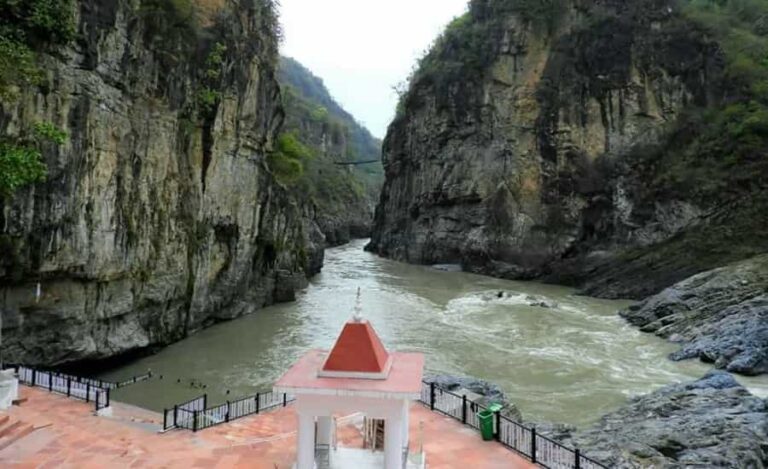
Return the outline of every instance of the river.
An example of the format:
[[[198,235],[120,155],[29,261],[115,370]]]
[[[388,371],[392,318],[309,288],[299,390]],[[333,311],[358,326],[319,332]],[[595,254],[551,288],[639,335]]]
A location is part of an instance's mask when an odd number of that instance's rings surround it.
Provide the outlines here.
[[[469,375],[490,381],[500,385],[528,420],[586,425],[619,406],[631,396],[646,393],[668,383],[702,377],[710,367],[697,361],[674,363],[665,357],[677,347],[629,326],[615,313],[630,302],[602,300],[575,295],[573,289],[536,283],[508,281],[458,272],[448,272],[390,261],[363,251],[364,241],[360,240],[327,251],[325,267],[294,303],[273,306],[247,317],[214,326],[160,351],[102,375],[106,378],[120,378],[150,370],[161,378],[117,391],[112,398],[158,410],[206,392],[212,404],[270,389],[273,382],[308,348],[330,348],[342,326],[351,316],[358,287],[362,290],[363,315],[370,320],[390,350],[424,352],[429,372]],[[768,379],[745,380],[759,393],[766,394]],[[549,303],[548,308],[530,303]]]

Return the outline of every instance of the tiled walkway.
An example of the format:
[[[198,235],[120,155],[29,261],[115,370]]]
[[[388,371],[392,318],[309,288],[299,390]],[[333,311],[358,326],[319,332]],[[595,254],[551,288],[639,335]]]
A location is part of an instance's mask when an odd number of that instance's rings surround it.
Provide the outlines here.
[[[13,417],[32,424],[37,428],[34,432],[0,452],[0,468],[80,468],[169,467],[289,469],[293,465],[296,434],[295,414],[290,406],[275,412],[246,418],[196,433],[177,430],[162,434],[155,432],[158,415],[139,409],[115,404],[113,418],[94,416],[90,405],[39,390],[22,386],[20,391],[27,402],[8,411]],[[411,418],[411,449],[417,449],[423,443],[429,469],[525,469],[537,467],[494,442],[483,442],[475,431],[450,419],[431,412],[419,404],[413,404]],[[363,417],[356,415],[338,418],[338,440],[340,446],[361,447],[362,439],[359,428]]]

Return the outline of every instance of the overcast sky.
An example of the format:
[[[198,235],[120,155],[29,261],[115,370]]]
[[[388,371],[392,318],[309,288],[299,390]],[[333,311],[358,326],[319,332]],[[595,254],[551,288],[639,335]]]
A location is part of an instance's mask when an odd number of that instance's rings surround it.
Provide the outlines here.
[[[336,100],[378,137],[383,137],[394,114],[397,98],[391,87],[406,79],[415,61],[439,34],[452,18],[466,11],[467,0],[281,0],[281,18],[284,34],[282,54],[295,58],[323,80]]]

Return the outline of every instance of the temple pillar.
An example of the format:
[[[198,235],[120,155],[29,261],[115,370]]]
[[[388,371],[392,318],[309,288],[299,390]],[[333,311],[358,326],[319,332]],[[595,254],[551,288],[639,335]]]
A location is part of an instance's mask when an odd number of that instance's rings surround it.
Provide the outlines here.
[[[385,428],[385,443],[384,445],[385,469],[403,469],[403,453],[404,447],[403,434],[402,413],[399,409],[395,416],[386,419]]]
[[[300,412],[297,414],[298,420],[298,436],[297,459],[297,469],[314,469],[315,463],[315,427],[314,416],[305,412]]]
[[[402,439],[404,446],[409,446],[409,441],[410,437],[409,432],[409,423],[410,405],[410,401],[406,400],[403,400],[402,421],[402,426],[403,430]]]

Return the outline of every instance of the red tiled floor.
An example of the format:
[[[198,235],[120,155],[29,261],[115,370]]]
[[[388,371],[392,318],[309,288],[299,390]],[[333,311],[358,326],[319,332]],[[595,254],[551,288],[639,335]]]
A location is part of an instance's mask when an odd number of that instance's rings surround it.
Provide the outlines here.
[[[148,423],[157,420],[156,415],[143,410],[114,404],[114,418],[93,416],[92,406],[41,390],[22,387],[19,391],[29,400],[19,407],[14,407],[8,412],[15,417],[34,424],[38,429],[29,436],[0,452],[0,468],[119,468],[130,467],[153,468],[242,468],[289,469],[295,460],[296,422],[294,410],[290,407],[272,413],[257,415],[195,433],[181,430],[160,434],[151,430]],[[410,448],[416,450],[423,445],[429,469],[525,469],[537,467],[494,442],[483,442],[476,432],[447,417],[432,412],[417,403],[411,409]],[[360,433],[361,415],[338,417],[338,441],[340,446],[362,447],[362,437]]]

